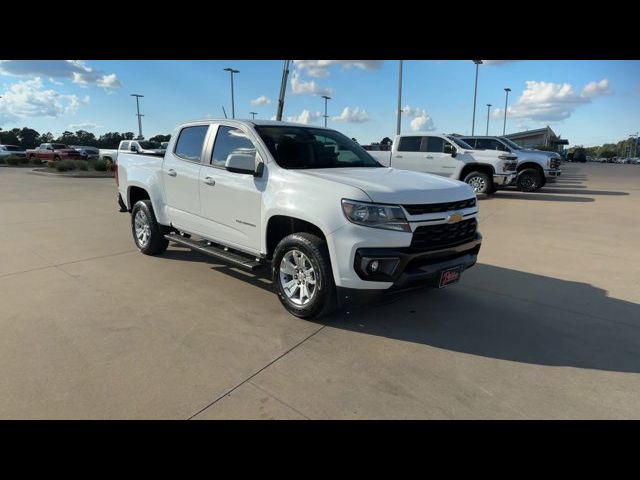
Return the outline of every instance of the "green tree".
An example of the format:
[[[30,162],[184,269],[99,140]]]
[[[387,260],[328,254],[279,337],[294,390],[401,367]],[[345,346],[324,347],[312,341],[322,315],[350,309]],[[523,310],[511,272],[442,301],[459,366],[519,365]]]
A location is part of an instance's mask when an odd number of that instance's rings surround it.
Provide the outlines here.
[[[154,141],[160,143],[169,141],[171,137],[171,135],[165,135],[159,134],[149,139],[150,141]]]

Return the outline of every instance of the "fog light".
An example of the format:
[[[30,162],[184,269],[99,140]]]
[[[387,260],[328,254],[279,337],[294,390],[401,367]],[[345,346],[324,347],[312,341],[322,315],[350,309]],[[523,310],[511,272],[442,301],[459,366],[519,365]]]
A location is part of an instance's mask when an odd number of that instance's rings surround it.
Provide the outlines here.
[[[369,273],[373,273],[372,274],[377,272],[379,267],[379,262],[378,260],[374,260],[369,263],[368,268]]]

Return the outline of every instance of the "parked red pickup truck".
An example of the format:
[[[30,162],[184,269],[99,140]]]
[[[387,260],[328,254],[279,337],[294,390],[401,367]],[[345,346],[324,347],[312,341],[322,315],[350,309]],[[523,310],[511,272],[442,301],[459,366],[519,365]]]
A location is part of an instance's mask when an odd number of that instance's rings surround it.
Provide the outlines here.
[[[82,156],[80,152],[63,144],[53,143],[44,143],[35,149],[30,149],[26,151],[26,154],[29,159],[34,159],[36,158],[45,161],[51,160],[55,161],[67,159],[82,159]]]

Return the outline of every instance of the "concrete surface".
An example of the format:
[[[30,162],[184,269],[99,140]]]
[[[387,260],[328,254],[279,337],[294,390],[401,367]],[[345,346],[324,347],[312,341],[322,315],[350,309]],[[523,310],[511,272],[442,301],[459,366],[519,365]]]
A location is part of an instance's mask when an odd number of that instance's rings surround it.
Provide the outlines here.
[[[337,315],[322,322],[307,322],[288,315],[271,292],[269,281],[217,264],[209,258],[175,247],[156,259],[137,253],[131,238],[128,215],[118,213],[113,179],[49,178],[10,168],[0,170],[0,418],[258,418],[375,418],[640,418],[640,216],[640,167],[633,165],[567,164],[560,180],[533,194],[505,191],[480,202],[483,244],[478,265],[464,274],[460,285],[442,290],[429,290]]]

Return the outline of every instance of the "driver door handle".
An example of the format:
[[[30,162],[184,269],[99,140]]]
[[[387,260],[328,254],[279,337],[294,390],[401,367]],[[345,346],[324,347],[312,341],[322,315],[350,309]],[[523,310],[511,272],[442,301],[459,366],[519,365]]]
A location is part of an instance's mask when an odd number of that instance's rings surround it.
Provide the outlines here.
[[[426,159],[433,159],[433,156],[425,156]]]
[[[177,172],[175,170],[171,169],[169,169],[167,173],[168,175],[172,177],[176,177],[177,176]]]
[[[402,155],[396,155],[393,157],[398,158],[403,158]]]
[[[216,182],[215,181],[212,177],[208,176],[206,177],[205,177],[203,182],[207,185],[214,186]]]

